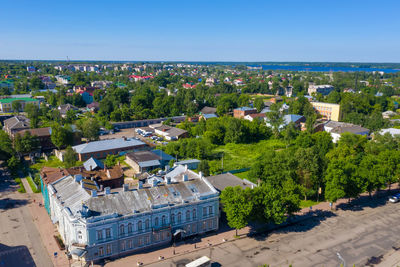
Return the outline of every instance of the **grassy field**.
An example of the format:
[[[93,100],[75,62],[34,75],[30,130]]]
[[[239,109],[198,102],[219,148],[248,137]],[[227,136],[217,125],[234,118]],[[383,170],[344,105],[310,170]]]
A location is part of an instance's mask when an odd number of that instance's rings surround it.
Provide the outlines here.
[[[37,160],[35,164],[31,165],[30,168],[38,171],[45,166],[48,167],[52,167],[56,168],[58,167],[65,168],[65,164],[56,157],[54,156],[50,156],[48,161],[42,158]],[[77,161],[75,165],[76,166],[81,166],[83,163],[79,161]]]
[[[275,150],[285,148],[286,146],[282,141],[278,140],[263,140],[259,142],[251,144],[232,144],[232,143],[221,146],[219,146],[212,151],[221,155],[223,154],[223,171],[227,171],[251,167],[257,158],[267,151],[271,150]],[[216,159],[209,162],[211,171],[218,170],[222,168],[222,159]],[[246,177],[248,172],[246,173],[238,173],[234,175],[238,175],[237,176],[251,180],[249,177]]]

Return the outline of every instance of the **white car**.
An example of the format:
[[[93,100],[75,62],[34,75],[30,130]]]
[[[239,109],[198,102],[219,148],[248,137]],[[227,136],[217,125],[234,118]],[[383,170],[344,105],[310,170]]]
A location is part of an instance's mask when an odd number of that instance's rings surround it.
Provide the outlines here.
[[[399,202],[400,200],[400,193],[398,194],[397,194],[393,196],[392,195],[389,199],[389,202],[394,203]]]

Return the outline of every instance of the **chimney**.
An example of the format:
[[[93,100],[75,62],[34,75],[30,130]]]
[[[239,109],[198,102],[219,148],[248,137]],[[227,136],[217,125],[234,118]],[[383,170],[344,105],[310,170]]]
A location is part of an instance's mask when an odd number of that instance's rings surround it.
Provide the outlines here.
[[[200,170],[199,174],[200,178],[203,178],[203,174]]]
[[[187,164],[183,166],[185,166],[185,171],[189,170],[188,169],[188,165]]]
[[[138,189],[142,189],[143,187],[143,182],[139,180],[138,183]]]
[[[92,176],[90,177],[91,181],[94,181],[94,177]]]
[[[153,178],[152,183],[152,187],[156,187],[158,182],[157,180]]]
[[[166,177],[166,182],[167,184],[171,184],[171,177]]]
[[[183,174],[183,181],[188,181],[188,175],[187,174]]]
[[[100,191],[103,191],[103,185],[101,183],[100,187]]]
[[[92,171],[92,165],[90,165],[90,171]]]
[[[129,190],[129,184],[123,184],[123,191],[125,192]]]
[[[105,190],[105,194],[108,195],[111,193],[110,188],[111,187],[106,187]]]
[[[97,191],[95,190],[91,190],[91,197],[97,197]]]
[[[109,171],[108,169],[106,173],[108,178],[111,178],[110,169]]]

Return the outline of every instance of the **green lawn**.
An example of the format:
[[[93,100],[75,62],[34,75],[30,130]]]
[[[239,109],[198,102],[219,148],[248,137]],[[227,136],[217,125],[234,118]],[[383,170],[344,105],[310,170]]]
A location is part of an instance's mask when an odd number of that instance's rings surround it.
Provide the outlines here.
[[[308,207],[313,206],[319,203],[319,202],[311,200],[301,200],[300,207],[303,208],[304,208]]]
[[[54,156],[50,156],[48,161],[42,158],[37,160],[35,164],[31,165],[30,164],[30,168],[38,171],[45,166],[48,167],[52,167],[56,168],[58,167],[65,168],[65,164],[56,157]],[[77,161],[75,165],[76,166],[81,166],[83,163],[79,161]]]
[[[280,140],[263,140],[259,142],[251,144],[234,144],[232,143],[220,146],[219,146],[213,150],[213,153],[218,153],[223,154],[223,171],[227,171],[251,167],[257,158],[267,151],[272,150],[276,150],[281,149],[286,147],[285,143]],[[216,159],[209,162],[211,172],[222,168],[222,159]],[[251,180],[253,180],[248,177],[244,177],[248,174],[246,173],[240,173],[234,174],[241,178],[245,178]]]
[[[234,175],[242,179],[248,179],[246,180],[250,179],[248,177],[249,171],[244,171],[246,172],[236,173]]]

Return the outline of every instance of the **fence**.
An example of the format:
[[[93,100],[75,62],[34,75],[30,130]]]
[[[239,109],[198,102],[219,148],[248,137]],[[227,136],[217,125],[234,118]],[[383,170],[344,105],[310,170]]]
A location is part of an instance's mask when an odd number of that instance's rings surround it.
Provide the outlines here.
[[[27,174],[29,174],[27,178],[28,182],[31,187],[33,186],[35,188],[32,188],[32,191],[36,192],[35,193],[40,191],[40,189],[39,189],[37,184],[34,182],[34,178],[32,176],[30,172]]]
[[[245,172],[250,170],[250,168],[241,168],[243,169],[229,170],[231,171],[222,172],[223,174],[225,173],[229,173],[233,174],[238,173]]]

